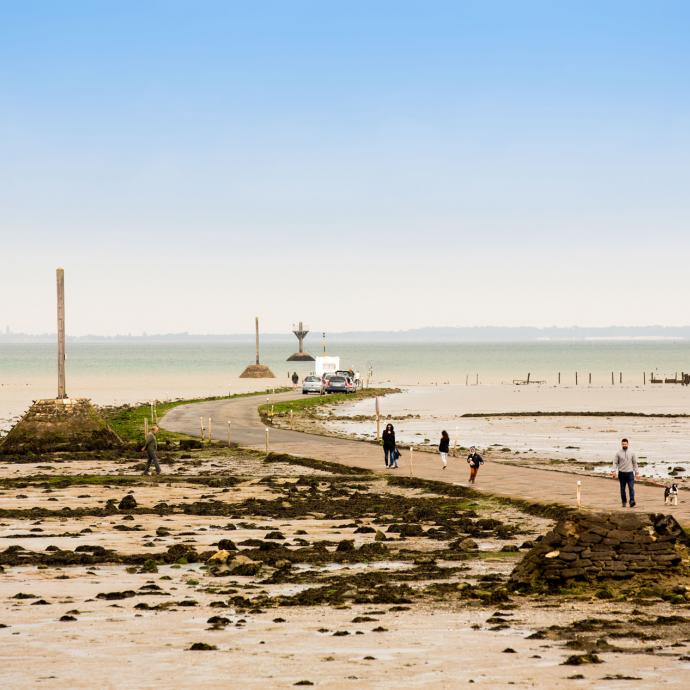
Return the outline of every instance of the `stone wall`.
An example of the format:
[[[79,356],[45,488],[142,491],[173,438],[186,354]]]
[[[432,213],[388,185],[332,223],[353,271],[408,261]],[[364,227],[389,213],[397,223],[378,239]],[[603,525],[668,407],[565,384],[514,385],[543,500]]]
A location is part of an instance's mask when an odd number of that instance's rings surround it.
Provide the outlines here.
[[[556,589],[571,581],[594,581],[631,578],[637,576],[661,576],[679,573],[684,560],[688,558],[688,537],[675,519],[670,515],[627,512],[601,513],[574,511],[569,513],[527,553],[511,574],[510,585],[514,590],[533,591]]]
[[[48,399],[35,401],[29,410],[7,435],[0,446],[0,452],[7,454],[19,454],[31,452],[71,451],[104,449],[114,447],[122,443],[118,436],[109,428],[105,421],[88,399],[79,398],[69,399]]]

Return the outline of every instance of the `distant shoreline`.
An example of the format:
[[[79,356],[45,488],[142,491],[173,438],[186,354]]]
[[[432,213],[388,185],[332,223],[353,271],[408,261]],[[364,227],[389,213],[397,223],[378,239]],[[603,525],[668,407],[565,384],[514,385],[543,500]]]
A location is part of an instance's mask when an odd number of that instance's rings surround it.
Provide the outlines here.
[[[640,327],[611,326],[607,327],[538,328],[534,327],[464,327],[454,328],[436,327],[399,330],[325,332],[329,343],[430,343],[511,343],[607,343],[647,343],[674,342],[690,340],[690,326],[665,326],[653,325]],[[254,333],[218,334],[179,333],[100,335],[96,334],[68,335],[67,340],[72,343],[179,343],[183,344],[202,343],[254,343]],[[0,333],[0,344],[54,343],[57,336],[53,333],[31,334],[6,331]],[[268,343],[291,343],[296,339],[288,329],[281,333],[262,333],[262,341]],[[310,346],[314,349],[320,348],[322,330],[313,329],[307,339]]]

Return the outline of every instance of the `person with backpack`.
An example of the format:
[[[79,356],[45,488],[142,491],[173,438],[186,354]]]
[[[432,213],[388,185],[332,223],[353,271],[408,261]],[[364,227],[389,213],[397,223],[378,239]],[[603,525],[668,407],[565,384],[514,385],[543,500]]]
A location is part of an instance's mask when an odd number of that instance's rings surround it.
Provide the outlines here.
[[[388,423],[386,426],[382,434],[382,443],[384,451],[384,459],[386,467],[394,468],[398,468],[397,457],[397,451],[394,428],[392,424]]]
[[[479,453],[477,453],[475,445],[470,447],[470,452],[467,458],[467,462],[470,468],[469,484],[474,484],[476,479],[477,473],[480,465],[484,464],[484,460]]]
[[[439,445],[439,452],[442,464],[442,469],[445,470],[447,466],[447,459],[449,451],[450,443],[450,439],[447,431],[443,430],[441,433],[441,437]]]

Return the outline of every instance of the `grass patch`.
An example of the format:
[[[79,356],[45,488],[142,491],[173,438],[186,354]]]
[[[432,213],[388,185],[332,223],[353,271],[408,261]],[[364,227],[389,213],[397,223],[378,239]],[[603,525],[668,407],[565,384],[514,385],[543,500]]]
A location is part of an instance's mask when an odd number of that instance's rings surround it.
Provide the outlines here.
[[[239,477],[224,475],[207,477],[191,476],[169,474],[143,479],[142,475],[139,473],[134,475],[35,475],[18,478],[6,478],[0,480],[0,487],[19,489],[30,487],[43,488],[67,488],[71,486],[126,486],[148,484],[154,481],[169,483],[200,485],[214,488],[233,487],[242,481]]]
[[[148,420],[152,425],[150,403],[134,405],[128,405],[102,408],[103,415],[111,428],[126,442],[143,442],[144,419]],[[181,399],[157,403],[156,408],[159,421],[169,410],[182,405],[220,400],[229,400],[237,398],[265,395],[274,389],[263,391],[233,394],[228,396],[217,396],[187,399]],[[171,432],[161,429],[158,435],[159,442],[172,441],[190,437],[183,434]],[[291,388],[275,388],[276,393],[286,392],[292,390]]]
[[[265,458],[265,462],[270,463],[284,463],[302,466],[335,474],[336,475],[357,475],[361,476],[374,474],[370,469],[354,467],[310,458],[289,455],[285,454],[269,453]],[[259,456],[264,457],[264,454],[256,452]]]
[[[259,407],[259,414],[265,422],[270,422],[272,417],[287,417],[292,409],[293,414],[311,414],[319,408],[328,405],[334,405],[382,396],[401,391],[397,388],[368,388],[359,390],[350,394],[340,393],[315,396],[306,396],[302,399],[273,403],[264,404]]]

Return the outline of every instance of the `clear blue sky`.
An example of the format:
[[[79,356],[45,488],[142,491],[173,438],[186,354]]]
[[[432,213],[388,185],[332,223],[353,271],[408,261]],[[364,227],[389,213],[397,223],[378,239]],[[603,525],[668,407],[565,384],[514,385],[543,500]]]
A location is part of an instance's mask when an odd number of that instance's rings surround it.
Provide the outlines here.
[[[690,143],[690,2],[205,2],[0,0],[0,229],[3,265],[0,275],[0,325],[33,332],[54,330],[54,267],[64,265],[67,274],[68,328],[73,334],[177,331],[214,332],[249,331],[256,312],[270,331],[281,331],[300,318],[321,329],[336,330],[452,325],[687,324]]]

